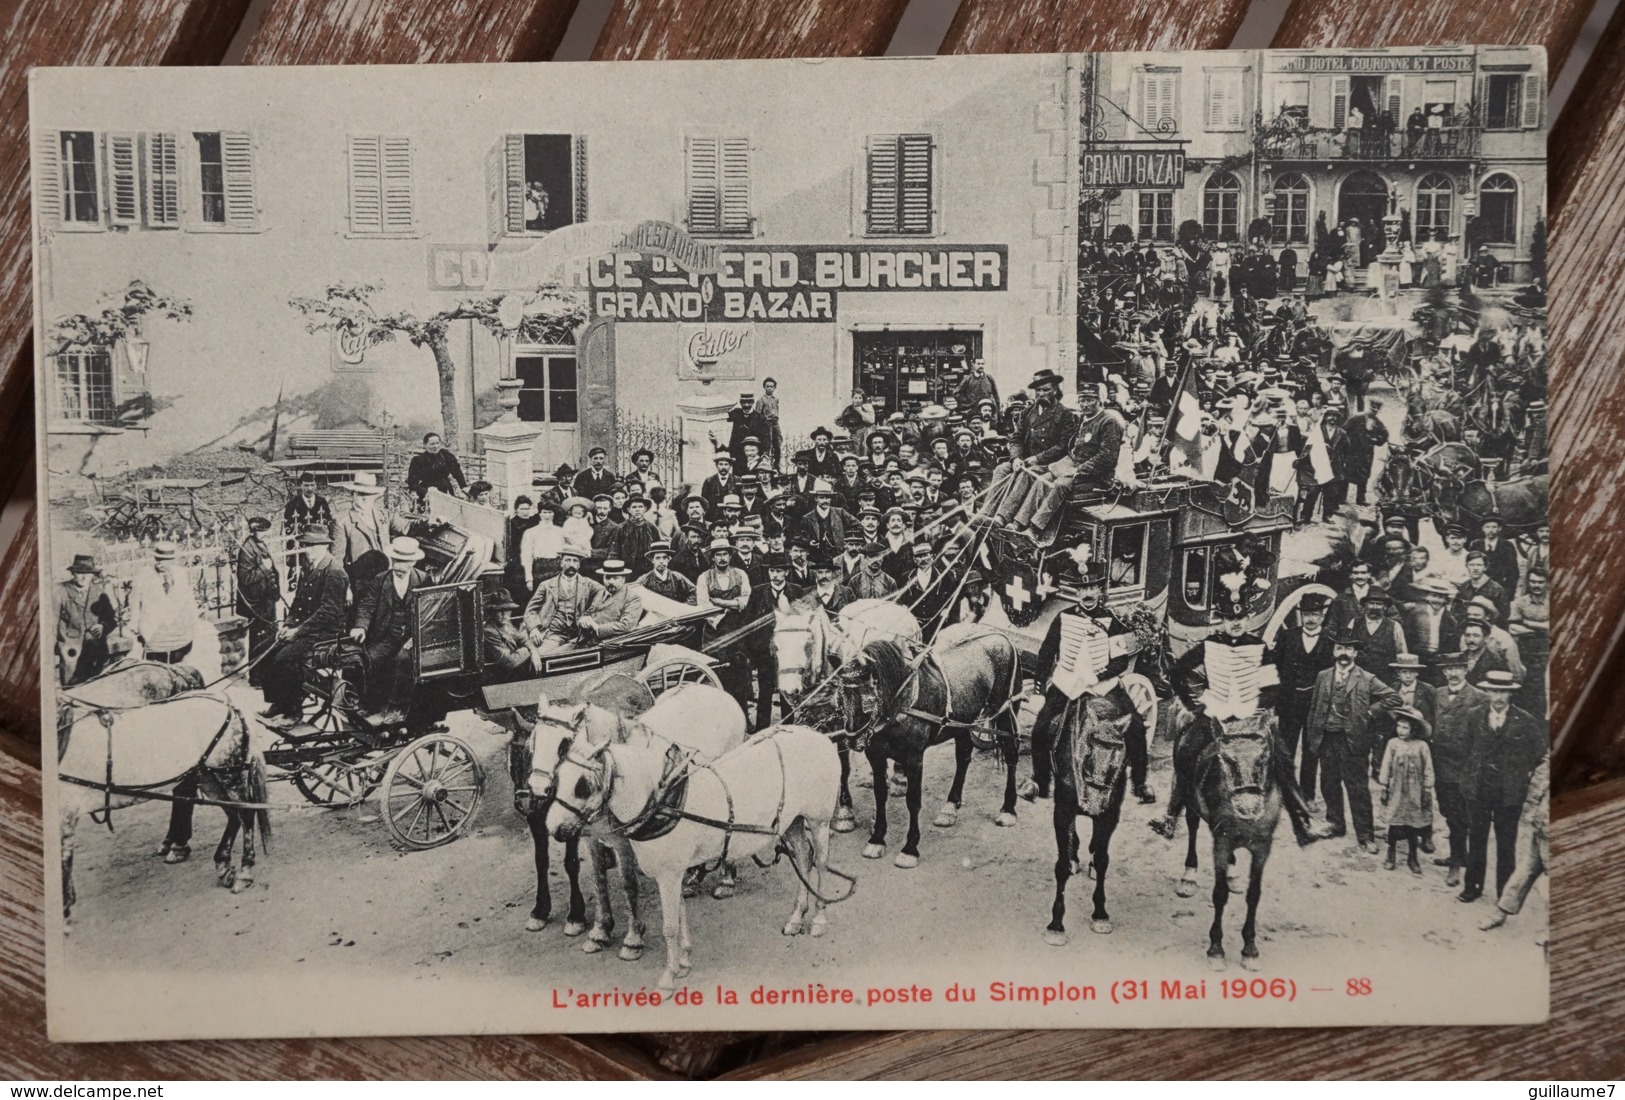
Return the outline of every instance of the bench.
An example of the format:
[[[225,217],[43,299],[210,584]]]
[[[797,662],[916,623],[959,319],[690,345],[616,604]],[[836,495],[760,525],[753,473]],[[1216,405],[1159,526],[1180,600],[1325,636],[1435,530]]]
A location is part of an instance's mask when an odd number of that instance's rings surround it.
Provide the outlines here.
[[[348,429],[320,429],[290,434],[285,450],[285,458],[272,464],[291,474],[310,472],[322,481],[333,475],[370,471],[381,474],[385,469],[389,435],[382,429],[352,428]]]

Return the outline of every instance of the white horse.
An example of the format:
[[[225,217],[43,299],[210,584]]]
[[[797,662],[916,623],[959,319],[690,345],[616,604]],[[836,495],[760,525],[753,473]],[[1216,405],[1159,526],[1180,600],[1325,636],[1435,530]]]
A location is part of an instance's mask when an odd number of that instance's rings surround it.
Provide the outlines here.
[[[855,657],[872,641],[885,640],[897,642],[906,646],[921,642],[923,635],[918,621],[909,609],[890,599],[859,599],[841,609],[834,624],[836,638],[834,652],[839,662],[843,664]]]
[[[546,819],[551,833],[562,840],[604,820],[628,835],[640,866],[657,880],[668,960],[657,985],[667,991],[691,972],[691,941],[682,892],[683,875],[694,865],[744,856],[782,845],[802,882],[794,908],[782,930],[787,937],[804,932],[811,908],[810,934],[820,937],[828,928],[820,893],[839,786],[840,763],[835,745],[821,732],[802,726],[773,726],[708,765],[686,764],[681,747],[645,727],[621,742],[569,744],[558,770],[558,793]]]
[[[543,695],[538,704],[538,721],[532,732],[530,787],[540,802],[557,796],[557,769],[575,738],[595,749],[654,734],[688,751],[703,765],[742,745],[746,731],[744,714],[729,694],[708,684],[686,683],[663,692],[650,709],[633,719],[592,703],[554,704]],[[593,867],[595,911],[583,952],[600,953],[610,942],[615,926],[609,891],[608,870],[611,859],[619,871],[632,920],[619,952],[620,959],[634,961],[643,955],[645,926],[640,913],[637,859],[628,840],[608,822],[598,822],[584,830]],[[717,891],[733,892],[731,870]],[[546,844],[545,833],[537,837],[537,844]]]

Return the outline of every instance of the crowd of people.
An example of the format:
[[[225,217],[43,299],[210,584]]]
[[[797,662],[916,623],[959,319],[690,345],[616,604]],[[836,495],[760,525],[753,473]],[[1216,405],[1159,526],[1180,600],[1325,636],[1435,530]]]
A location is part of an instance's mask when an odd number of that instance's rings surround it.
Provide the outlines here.
[[[1005,399],[980,358],[930,400],[886,412],[862,390],[801,448],[787,454],[772,380],[741,396],[704,479],[667,486],[646,449],[618,471],[596,446],[582,469],[544,475],[510,503],[502,590],[486,602],[486,665],[519,678],[550,652],[609,643],[638,629],[647,595],[724,614],[706,619],[704,647],[722,660],[728,688],[757,729],[776,718],[773,611],[820,609],[832,617],[856,599],[894,599],[913,611],[928,642],[945,624],[980,621],[991,599],[974,551],[992,527],[1058,554],[1068,501],[1080,494],[1107,497],[1149,483],[1212,481],[1245,508],[1283,508],[1295,525],[1354,523],[1353,557],[1327,570],[1269,644],[1247,628],[1258,615],[1249,564],[1234,565],[1243,582],[1214,600],[1215,633],[1169,666],[1156,688],[1198,716],[1175,756],[1195,768],[1221,730],[1206,662],[1212,645],[1243,648],[1279,675],[1261,703],[1279,719],[1279,770],[1288,816],[1301,841],[1349,833],[1365,852],[1382,854],[1373,789],[1387,824],[1387,863],[1422,874],[1421,855],[1433,853],[1465,903],[1485,893],[1491,851],[1501,911],[1515,912],[1537,860],[1526,837],[1545,805],[1532,794],[1544,783],[1549,527],[1507,532],[1502,516],[1456,517],[1431,499],[1423,508],[1384,478],[1384,466],[1438,444],[1438,421],[1395,414],[1410,395],[1373,396],[1373,384],[1396,375],[1456,396],[1466,470],[1537,468],[1527,410],[1544,395],[1544,344],[1536,324],[1482,323],[1437,302],[1417,312],[1424,333],[1398,363],[1369,345],[1334,346],[1297,287],[1293,260],[1210,253],[1204,293],[1196,294],[1160,252],[1102,249],[1081,321],[1076,383],[1047,368]],[[301,668],[316,646],[344,636],[366,652],[368,713],[383,724],[402,721],[412,688],[408,646],[412,590],[428,581],[412,515],[384,507],[384,487],[359,474],[342,521],[311,479],[301,478],[282,515],[282,535],[299,546],[286,614],[279,614],[268,518],[255,518],[238,559],[239,606],[250,618],[251,681],[265,691],[265,723],[284,732],[303,719]],[[58,660],[63,684],[98,673],[118,625],[90,557],[76,560],[59,590]],[[180,608],[162,545],[131,606],[129,630],[151,660],[184,661],[197,608]],[[419,501],[430,488],[490,504],[491,486],[466,480],[456,459],[431,432],[406,481]],[[1102,598],[1110,564],[1081,560],[1076,613],[1118,636],[1129,630]],[[1145,780],[1147,729],[1132,734],[1128,760],[1137,797],[1157,801]],[[1189,795],[1177,769],[1165,815],[1152,824],[1171,836]],[[1034,727],[1036,794],[1045,789],[1050,711]],[[1037,669],[1040,688],[1054,681],[1058,647],[1046,642]]]

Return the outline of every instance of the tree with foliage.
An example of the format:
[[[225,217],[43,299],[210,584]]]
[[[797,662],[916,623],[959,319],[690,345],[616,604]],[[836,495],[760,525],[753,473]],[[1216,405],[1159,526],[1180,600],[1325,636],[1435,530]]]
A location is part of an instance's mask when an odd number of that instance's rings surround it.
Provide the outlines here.
[[[1530,250],[1530,264],[1533,279],[1537,280],[1544,286],[1547,282],[1547,263],[1548,235],[1547,222],[1543,216],[1536,221],[1532,234]]]
[[[96,314],[75,314],[57,319],[50,328],[50,356],[81,350],[103,351],[111,354],[116,345],[141,336],[147,319],[157,317],[176,322],[188,322],[193,314],[190,301],[156,291],[143,280],[131,280],[120,295],[107,295],[102,298],[103,308]],[[120,424],[133,424],[153,413],[151,394],[144,390],[132,396],[115,411]]]
[[[312,334],[326,332],[343,334],[366,350],[402,336],[414,346],[428,349],[433,356],[439,387],[443,434],[454,439],[460,430],[456,404],[456,368],[450,353],[448,334],[451,323],[468,319],[498,337],[509,336],[523,343],[550,344],[573,343],[575,331],[587,322],[586,308],[579,296],[549,283],[524,293],[524,315],[517,330],[510,332],[498,317],[502,295],[476,297],[426,316],[404,311],[380,313],[373,303],[381,285],[339,283],[327,286],[322,297],[292,297],[288,304],[305,318],[306,330]]]

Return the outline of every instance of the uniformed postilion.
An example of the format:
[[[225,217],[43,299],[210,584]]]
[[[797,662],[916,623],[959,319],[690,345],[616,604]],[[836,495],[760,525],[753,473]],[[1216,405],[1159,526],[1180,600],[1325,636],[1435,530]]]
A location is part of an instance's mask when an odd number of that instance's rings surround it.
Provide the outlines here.
[[[57,715],[58,776],[46,785],[49,1030],[58,1040],[557,1031],[1537,1023],[1548,1007],[1546,56],[1538,48],[1441,47],[632,64],[35,71],[31,85],[45,714]]]

